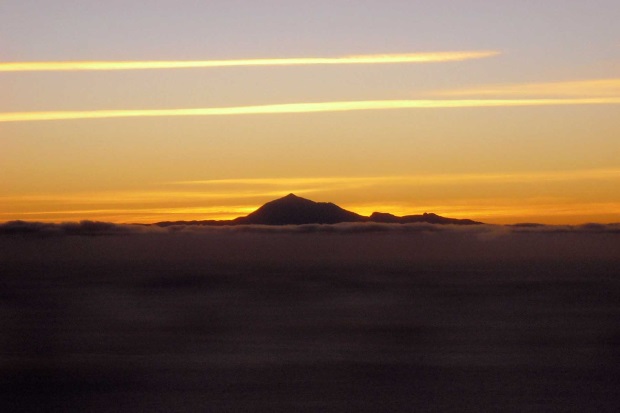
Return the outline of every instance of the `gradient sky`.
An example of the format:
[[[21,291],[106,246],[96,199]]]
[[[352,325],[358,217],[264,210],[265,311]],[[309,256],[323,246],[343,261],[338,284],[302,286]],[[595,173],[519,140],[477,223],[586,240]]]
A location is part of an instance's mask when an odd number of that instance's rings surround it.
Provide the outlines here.
[[[620,4],[617,0],[591,1],[343,1],[182,1],[6,0],[0,5],[0,220],[65,221],[88,219],[122,222],[229,218],[246,214],[267,201],[292,192],[317,201],[330,201],[364,215],[377,210],[401,215],[428,212],[495,223],[536,222],[551,223],[620,222]]]

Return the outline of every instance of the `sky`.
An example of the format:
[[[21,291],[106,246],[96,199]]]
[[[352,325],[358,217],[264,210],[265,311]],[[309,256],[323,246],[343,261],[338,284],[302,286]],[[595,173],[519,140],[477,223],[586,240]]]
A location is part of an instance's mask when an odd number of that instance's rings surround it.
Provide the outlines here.
[[[620,25],[620,3],[614,0],[574,1],[330,1],[177,1],[5,0],[0,7],[0,222],[22,220],[51,222],[97,220],[121,223],[234,218],[249,213],[264,203],[291,192],[316,201],[328,201],[362,214],[380,211],[401,215],[427,212],[500,224],[523,222],[564,224],[620,222]]]

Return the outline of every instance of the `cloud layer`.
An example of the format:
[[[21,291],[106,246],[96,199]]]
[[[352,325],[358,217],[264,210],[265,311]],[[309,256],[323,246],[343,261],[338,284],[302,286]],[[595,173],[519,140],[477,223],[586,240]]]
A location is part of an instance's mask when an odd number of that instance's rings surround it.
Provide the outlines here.
[[[211,234],[242,233],[282,233],[293,234],[316,233],[339,233],[344,234],[388,232],[403,233],[420,233],[424,232],[439,233],[452,233],[491,236],[524,233],[601,233],[620,234],[620,223],[606,224],[562,225],[520,224],[503,226],[497,225],[479,225],[473,226],[451,225],[442,225],[423,223],[401,224],[376,223],[372,222],[364,223],[316,224],[272,226],[262,225],[251,225],[219,226],[183,224],[161,227],[154,225],[126,224],[117,224],[105,222],[91,221],[52,223],[21,221],[10,221],[0,225],[0,235],[5,236],[99,236],[122,235],[155,234]]]
[[[541,261],[566,264],[573,261],[607,263],[620,261],[617,251],[620,247],[620,225],[544,226],[533,225],[511,226],[484,225],[467,228],[447,225],[417,224],[379,224],[355,223],[331,225],[267,226],[238,226],[220,227],[193,225],[181,225],[164,228],[155,226],[123,225],[87,221],[78,223],[47,224],[24,222],[11,222],[0,225],[0,261],[6,264],[67,261],[88,263],[125,261],[156,264],[162,262],[191,263],[197,269],[209,269],[218,263],[255,266],[266,262],[279,267],[290,265],[294,268],[305,263],[322,266],[331,263],[338,266],[350,264],[376,266],[384,269],[399,263],[446,265],[476,262],[503,263],[516,262],[524,265]]]

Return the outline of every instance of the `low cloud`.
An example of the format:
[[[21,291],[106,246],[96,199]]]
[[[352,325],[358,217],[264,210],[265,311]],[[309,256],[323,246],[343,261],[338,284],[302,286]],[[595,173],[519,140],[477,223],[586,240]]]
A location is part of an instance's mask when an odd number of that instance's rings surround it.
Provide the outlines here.
[[[115,236],[161,234],[224,234],[245,233],[268,234],[308,234],[315,233],[338,234],[387,233],[445,233],[468,234],[483,237],[525,233],[615,233],[620,233],[620,223],[604,224],[564,225],[522,224],[512,225],[444,225],[425,223],[400,224],[365,222],[358,223],[284,225],[280,226],[262,225],[227,225],[221,226],[194,224],[181,224],[162,227],[156,225],[122,224],[94,221],[51,223],[20,221],[10,221],[0,225],[0,235],[5,236]]]
[[[332,225],[264,226],[259,225],[229,226],[179,225],[162,228],[157,226],[135,225],[122,225],[89,221],[55,224],[15,221],[0,225],[0,262],[18,266],[70,261],[90,266],[97,263],[118,262],[168,263],[175,266],[182,264],[201,272],[220,264],[259,266],[265,264],[294,268],[305,265],[359,265],[388,268],[394,265],[427,264],[434,266],[464,266],[477,262],[503,263],[562,262],[589,262],[610,263],[620,261],[620,224],[567,226],[516,226],[482,225],[466,226],[419,224],[346,223]]]
[[[11,221],[0,225],[0,235],[9,236],[15,235],[24,236],[99,236],[122,235],[153,233],[157,232],[156,227],[148,227],[139,225],[119,224],[95,221],[85,221],[76,222],[52,223],[20,221]]]

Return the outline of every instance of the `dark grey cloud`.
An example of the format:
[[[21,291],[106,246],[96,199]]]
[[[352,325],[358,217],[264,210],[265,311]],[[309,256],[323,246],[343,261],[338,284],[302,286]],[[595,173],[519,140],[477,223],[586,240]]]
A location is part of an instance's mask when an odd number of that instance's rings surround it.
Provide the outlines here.
[[[292,265],[299,262],[321,264],[330,263],[364,263],[370,265],[388,266],[396,262],[420,263],[425,262],[439,264],[447,262],[520,262],[536,260],[572,262],[576,260],[607,262],[620,261],[620,224],[564,226],[437,225],[422,223],[411,224],[345,223],[330,225],[315,225],[267,226],[261,225],[219,226],[179,225],[162,228],[157,226],[116,224],[87,221],[57,224],[15,221],[0,225],[0,261],[47,262],[66,260],[97,262],[112,260],[188,262],[199,262],[206,266],[219,262],[253,263],[264,262]]]
[[[90,221],[86,220],[78,222],[50,223],[21,221],[17,220],[0,224],[0,235],[44,236],[94,236],[125,235],[152,232],[156,232],[155,229],[147,226],[109,223],[108,222]]]

